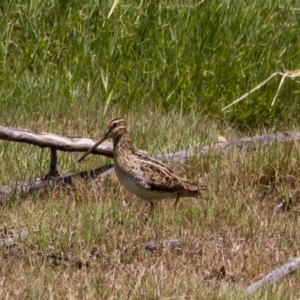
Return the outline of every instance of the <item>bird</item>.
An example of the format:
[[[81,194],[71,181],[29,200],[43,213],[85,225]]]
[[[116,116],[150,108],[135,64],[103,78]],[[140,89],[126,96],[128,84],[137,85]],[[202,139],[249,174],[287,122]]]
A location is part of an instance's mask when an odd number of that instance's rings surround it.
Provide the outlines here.
[[[100,140],[77,161],[80,162],[89,154],[107,139],[111,138],[113,141],[114,167],[115,173],[119,181],[125,188],[150,204],[150,212],[154,211],[154,203],[164,199],[175,199],[175,207],[181,197],[192,197],[196,198],[201,195],[201,190],[207,190],[207,186],[203,184],[192,182],[181,177],[168,166],[162,162],[146,154],[135,148],[131,141],[127,128],[126,120],[120,117],[116,117],[108,121],[105,131]]]

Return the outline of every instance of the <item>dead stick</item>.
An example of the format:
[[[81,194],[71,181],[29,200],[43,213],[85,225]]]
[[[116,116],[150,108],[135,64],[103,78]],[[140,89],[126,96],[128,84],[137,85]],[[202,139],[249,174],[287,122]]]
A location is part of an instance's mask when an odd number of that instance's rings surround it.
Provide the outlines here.
[[[171,249],[181,248],[185,246],[202,247],[203,245],[203,240],[201,239],[191,239],[187,240],[175,239],[169,239],[171,240],[159,241],[155,241],[147,242],[145,248],[146,250],[153,251],[161,249],[166,249],[173,250]]]
[[[162,240],[154,241],[147,242],[145,248],[147,250],[152,251],[166,248],[171,249],[175,248],[180,247],[180,248],[190,246],[190,245],[196,247],[202,247],[204,243],[212,243],[218,245],[222,245],[227,240],[226,237],[221,237],[217,240],[204,240],[200,238],[177,239]],[[266,237],[259,238],[256,240],[259,244],[263,244],[273,242],[277,242],[283,239],[282,235],[276,237],[272,237],[270,238]],[[244,238],[240,238],[233,241],[241,243],[246,243],[248,239]]]
[[[37,132],[32,130],[0,126],[0,139],[31,144],[41,147],[47,147],[61,151],[74,152],[85,152],[93,146],[97,140],[83,137],[79,137],[59,136],[51,133],[41,132]],[[248,148],[263,147],[271,143],[287,143],[300,142],[300,131],[295,131],[293,132],[289,132],[269,134],[264,135],[233,140],[223,143],[217,143],[210,146],[202,146],[167,154],[159,154],[155,155],[156,159],[165,160],[181,161],[196,155],[206,155],[209,151],[214,150],[222,152],[226,152],[236,147],[241,148]],[[108,157],[113,158],[113,147],[111,142],[106,141],[97,147],[92,153]]]
[[[44,147],[51,147],[51,151],[50,174],[56,174],[57,170],[57,150],[68,151],[85,151],[95,144],[95,140],[86,138],[76,137],[64,137],[49,133],[37,132],[31,130],[6,127],[0,126],[0,139],[18,142],[22,142]],[[300,143],[300,134],[299,130],[294,132],[284,133],[278,133],[234,140],[224,143],[219,143],[209,146],[196,147],[192,149],[184,150],[172,153],[162,154],[158,154],[154,157],[161,160],[166,160],[181,161],[198,154],[203,155],[207,153],[211,150],[219,151],[224,153],[235,147],[248,149],[258,147],[263,147],[271,143]],[[27,192],[31,189],[38,189],[45,185],[44,179],[49,179],[49,175],[44,178],[40,178],[11,185],[0,188],[0,200],[7,199],[9,194],[16,190]],[[92,152],[109,157],[113,157],[112,143],[108,142],[105,142]],[[64,178],[65,183],[75,175],[67,176],[58,177],[58,179]],[[57,180],[53,182],[60,182]]]
[[[38,146],[43,148],[47,147],[58,150],[62,151],[71,152],[84,152],[91,148],[95,143],[98,139],[94,139],[82,137],[78,137],[60,136],[55,134],[43,132],[39,132],[27,129],[0,126],[0,139],[10,141],[26,143]],[[112,143],[106,141],[98,147],[93,152],[94,154],[98,154],[113,158]]]
[[[82,171],[78,173],[70,174],[66,175],[62,175],[58,177],[48,177],[46,176],[41,178],[37,178],[32,180],[28,180],[9,185],[4,186],[0,187],[0,200],[3,204],[7,203],[9,197],[14,191],[23,193],[25,194],[29,192],[34,190],[38,190],[46,186],[51,186],[60,183],[68,185],[72,185],[72,179],[75,177],[79,177],[83,179],[92,178],[99,178],[103,179],[113,173],[113,165],[107,165],[99,168],[88,171]]]
[[[247,287],[246,292],[251,293],[265,286],[266,285],[271,283],[278,279],[279,279],[293,272],[300,267],[300,257],[294,259],[288,263],[280,267],[266,275],[265,277],[258,281]]]

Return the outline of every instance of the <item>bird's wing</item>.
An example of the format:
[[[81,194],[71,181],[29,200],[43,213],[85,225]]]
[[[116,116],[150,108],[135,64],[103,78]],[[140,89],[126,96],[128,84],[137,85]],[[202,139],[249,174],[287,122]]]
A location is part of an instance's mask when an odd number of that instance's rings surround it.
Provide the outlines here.
[[[161,162],[142,153],[137,152],[135,158],[136,164],[140,166],[140,171],[145,181],[148,185],[150,189],[152,189],[170,192],[175,192],[180,191],[185,189],[189,189],[195,191],[203,188],[198,183],[194,183],[182,178],[168,166]]]

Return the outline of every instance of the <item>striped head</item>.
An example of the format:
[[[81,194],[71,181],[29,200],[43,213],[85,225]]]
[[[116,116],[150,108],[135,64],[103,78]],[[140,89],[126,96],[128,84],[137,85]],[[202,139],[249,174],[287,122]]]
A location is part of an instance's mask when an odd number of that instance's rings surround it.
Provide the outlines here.
[[[125,132],[127,131],[126,125],[126,121],[124,119],[120,118],[113,118],[107,123],[105,132],[102,138],[108,139],[109,138],[115,138],[121,135]]]
[[[107,123],[105,132],[100,140],[79,159],[78,162],[82,161],[82,160],[108,138],[115,138],[119,136],[120,136],[127,131],[126,125],[126,121],[122,118],[117,117],[119,118],[114,118],[112,119]]]

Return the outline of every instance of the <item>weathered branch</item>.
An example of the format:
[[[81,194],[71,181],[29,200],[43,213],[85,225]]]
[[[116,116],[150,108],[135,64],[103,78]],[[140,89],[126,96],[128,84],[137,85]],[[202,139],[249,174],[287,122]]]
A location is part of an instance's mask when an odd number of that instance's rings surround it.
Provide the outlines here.
[[[83,137],[78,137],[60,136],[55,134],[43,132],[39,132],[27,129],[0,126],[0,139],[5,140],[17,142],[21,142],[30,144],[38,146],[43,148],[48,147],[52,149],[69,152],[84,152],[90,149],[95,143],[96,139],[92,139]],[[93,153],[113,158],[112,143],[106,141],[95,149]]]
[[[61,182],[70,184],[72,177],[90,173],[90,172],[99,175],[105,167],[98,168],[89,172],[86,171],[76,174],[60,176],[58,172],[57,163],[57,150],[72,152],[82,152],[86,151],[92,147],[96,140],[83,137],[66,137],[44,132],[37,132],[32,130],[0,126],[0,139],[17,142],[21,142],[39,146],[40,147],[47,147],[51,148],[50,171],[45,177],[26,181],[6,186],[0,187],[0,200],[5,200],[14,191],[26,193],[31,190],[39,189],[45,185],[54,184]],[[170,160],[177,161],[181,161],[189,158],[195,155],[204,155],[213,150],[223,153],[228,151],[236,147],[250,149],[248,148],[264,147],[271,143],[300,143],[300,131],[270,134],[260,136],[238,139],[227,142],[217,143],[210,146],[202,146],[176,152],[172,153],[153,155],[158,159],[166,161]],[[95,149],[92,153],[113,158],[113,150],[112,143],[106,141]]]
[[[203,245],[203,240],[201,239],[190,239],[186,240],[176,239],[169,239],[171,240],[157,241],[153,241],[147,242],[145,248],[146,250],[153,251],[161,249],[166,249],[170,250],[178,248],[181,248],[185,246],[191,247],[189,246],[196,247],[202,247]]]
[[[232,140],[227,142],[217,143],[210,146],[203,146],[175,152],[174,153],[160,154],[155,155],[156,158],[162,160],[169,160],[178,161],[182,160],[187,159],[195,155],[204,155],[213,150],[225,153],[235,148],[246,149],[254,149],[258,147],[265,147],[273,143],[287,144],[294,143],[300,143],[300,131],[295,131],[293,132],[289,132],[269,134],[253,137],[247,137],[245,138]]]
[[[0,187],[0,201],[5,204],[8,200],[10,195],[15,192],[25,194],[31,191],[38,190],[46,186],[50,186],[58,184],[72,185],[72,180],[75,176],[83,179],[90,178],[99,178],[103,179],[107,176],[111,175],[113,172],[113,165],[107,165],[88,171],[82,171],[78,173],[71,174],[53,177],[47,176],[41,178],[37,178],[32,180],[28,180]]]
[[[260,288],[264,287],[264,286],[273,282],[283,277],[288,275],[293,272],[300,267],[300,257],[294,259],[288,263],[280,267],[266,275],[265,277],[249,286],[246,290],[249,294],[255,291]]]
[[[51,133],[41,132],[37,132],[32,130],[0,126],[0,139],[17,142],[21,142],[39,146],[40,147],[47,147],[61,151],[74,152],[85,152],[93,146],[96,140],[84,137],[79,137],[59,136]],[[293,142],[300,143],[300,131],[295,131],[293,132],[277,133],[239,139],[233,140],[227,142],[217,143],[210,146],[205,146],[195,147],[190,149],[178,151],[173,153],[161,154],[154,155],[156,158],[162,160],[173,160],[178,161],[183,160],[195,155],[202,155],[206,154],[211,150],[216,150],[222,152],[226,152],[236,147],[250,149],[248,148],[264,147],[271,143],[291,143]],[[113,148],[111,142],[106,141],[97,147],[92,153],[108,157],[113,158]]]

